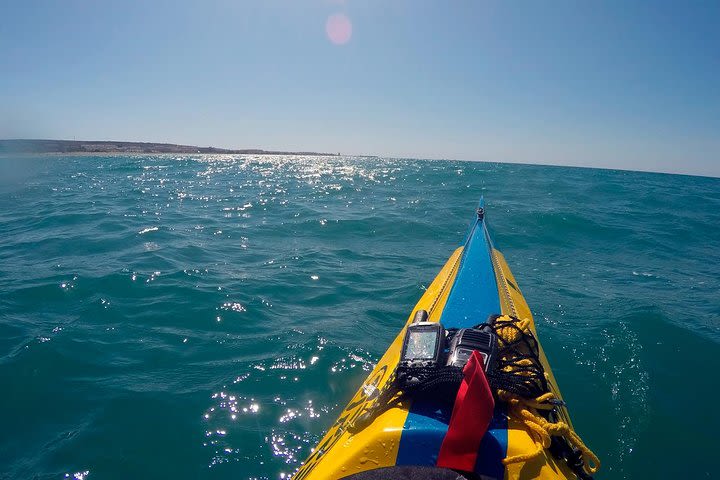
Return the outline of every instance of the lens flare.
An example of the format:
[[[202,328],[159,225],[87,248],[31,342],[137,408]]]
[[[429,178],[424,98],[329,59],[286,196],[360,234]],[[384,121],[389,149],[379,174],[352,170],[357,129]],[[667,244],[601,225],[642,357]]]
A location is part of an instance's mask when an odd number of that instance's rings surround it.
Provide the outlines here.
[[[337,13],[329,16],[326,23],[326,32],[329,39],[334,45],[342,45],[348,42],[352,35],[352,24],[347,16],[341,13]]]

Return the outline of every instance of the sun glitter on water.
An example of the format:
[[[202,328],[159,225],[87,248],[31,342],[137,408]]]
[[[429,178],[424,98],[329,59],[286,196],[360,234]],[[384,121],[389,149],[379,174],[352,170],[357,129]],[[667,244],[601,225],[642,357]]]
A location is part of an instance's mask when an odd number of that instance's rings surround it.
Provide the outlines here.
[[[344,45],[349,41],[352,35],[352,24],[348,17],[340,12],[329,16],[326,22],[326,32],[329,39],[334,45]]]

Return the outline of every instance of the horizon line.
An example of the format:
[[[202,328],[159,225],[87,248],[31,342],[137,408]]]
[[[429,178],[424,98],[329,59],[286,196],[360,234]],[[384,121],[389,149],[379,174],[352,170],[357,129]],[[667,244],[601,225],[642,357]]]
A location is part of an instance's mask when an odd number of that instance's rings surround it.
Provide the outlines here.
[[[169,154],[206,155],[258,155],[275,156],[280,155],[309,156],[352,157],[367,157],[403,160],[439,161],[448,161],[494,163],[516,165],[607,170],[624,172],[647,173],[718,179],[720,175],[652,170],[569,164],[560,164],[506,160],[485,160],[442,157],[421,157],[352,153],[334,153],[311,151],[266,149],[257,147],[251,148],[234,148],[210,146],[205,147],[181,143],[126,140],[81,140],[26,138],[0,138],[0,143],[5,142],[64,142],[68,143],[150,145],[197,149],[218,150],[217,152],[134,152],[112,151],[56,151],[34,152],[23,152],[21,153],[71,154],[142,154],[165,155]],[[0,155],[13,152],[3,152],[0,144]]]

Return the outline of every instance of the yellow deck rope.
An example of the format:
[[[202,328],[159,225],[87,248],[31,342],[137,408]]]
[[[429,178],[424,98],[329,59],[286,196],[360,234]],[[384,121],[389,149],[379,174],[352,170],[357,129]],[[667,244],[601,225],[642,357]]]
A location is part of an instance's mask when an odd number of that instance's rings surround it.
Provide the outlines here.
[[[521,462],[526,462],[542,455],[544,449],[550,448],[550,436],[561,436],[566,438],[570,444],[580,450],[584,461],[583,467],[588,474],[594,474],[599,470],[600,460],[584,443],[581,439],[567,423],[561,421],[555,422],[548,421],[537,412],[538,408],[543,409],[550,409],[553,405],[542,403],[555,398],[551,392],[532,400],[526,400],[501,390],[497,392],[499,397],[510,405],[510,416],[517,418],[527,427],[530,434],[537,447],[536,451],[529,453],[506,457],[502,463],[506,465]]]
[[[600,460],[584,443],[581,439],[567,423],[560,421],[552,423],[539,414],[538,410],[549,410],[553,408],[551,401],[555,399],[555,395],[550,391],[534,399],[523,398],[503,390],[497,390],[498,398],[508,403],[510,416],[517,418],[526,426],[530,435],[537,447],[536,451],[507,457],[503,461],[504,465],[522,462],[526,462],[541,456],[544,450],[550,447],[551,436],[561,436],[581,452],[584,462],[583,467],[586,472],[591,475],[597,472],[600,466]],[[506,344],[516,341],[521,333],[530,333],[530,319],[517,320],[505,315],[498,318],[495,322],[512,322],[520,330],[510,327],[496,329],[500,342]],[[530,362],[530,360],[521,360],[517,363]]]

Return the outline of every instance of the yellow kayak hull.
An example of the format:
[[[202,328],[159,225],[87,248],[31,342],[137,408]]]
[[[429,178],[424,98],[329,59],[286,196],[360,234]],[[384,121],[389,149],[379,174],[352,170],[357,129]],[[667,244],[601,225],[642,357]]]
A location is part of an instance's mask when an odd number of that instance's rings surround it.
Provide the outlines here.
[[[414,312],[421,309],[429,312],[429,322],[439,322],[464,263],[470,261],[465,254],[466,246],[454,251],[409,315],[405,324],[373,370],[317,446],[294,475],[293,480],[317,480],[338,479],[369,470],[408,464],[407,455],[400,452],[404,437],[413,427],[408,426],[412,405],[407,401],[378,415],[369,426],[353,434],[347,429],[369,404],[368,392],[372,390],[371,386],[381,389],[386,385],[399,361],[406,328],[413,320]],[[493,247],[485,230],[490,266],[494,275],[500,313],[530,320],[533,333],[537,334],[531,312],[503,255]],[[565,462],[555,458],[545,449],[543,454],[529,461],[496,467],[494,475],[480,472],[485,478],[526,479],[562,479],[577,478]],[[494,435],[506,442],[504,456],[509,457],[536,451],[537,447],[527,427],[517,418],[507,415]],[[562,398],[546,356],[540,346],[540,360],[546,372],[550,388],[558,400]],[[570,424],[569,414],[562,405],[558,410],[563,421]],[[425,465],[433,465],[434,459],[429,457]],[[425,448],[419,441],[418,450]]]

